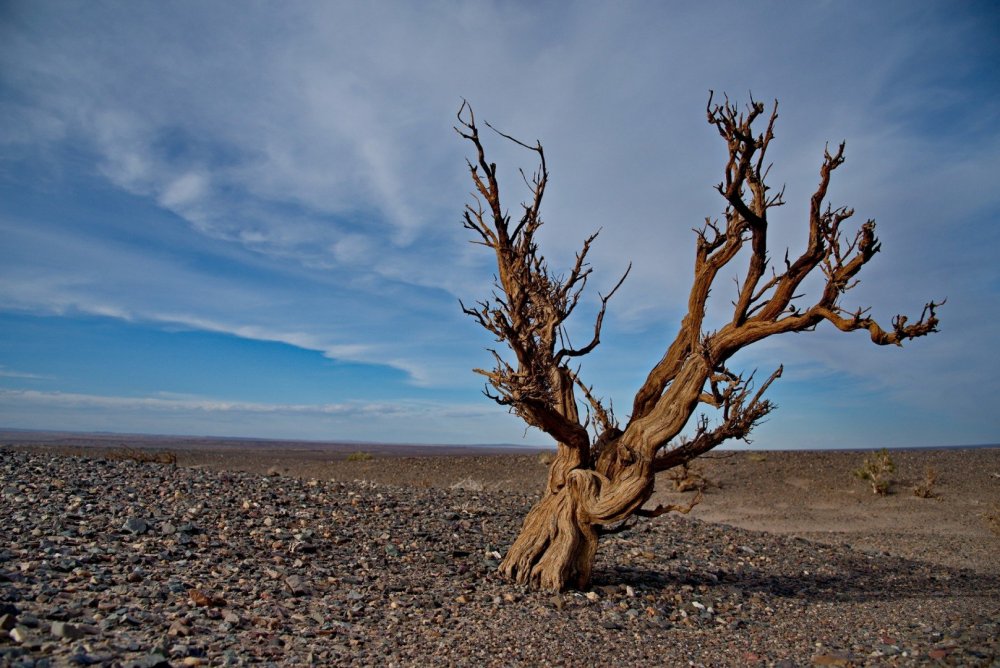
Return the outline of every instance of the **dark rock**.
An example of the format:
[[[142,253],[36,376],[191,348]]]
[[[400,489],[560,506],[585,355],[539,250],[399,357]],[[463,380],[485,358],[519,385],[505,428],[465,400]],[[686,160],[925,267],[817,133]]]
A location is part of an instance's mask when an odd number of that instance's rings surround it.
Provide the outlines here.
[[[154,653],[122,664],[127,668],[170,668],[170,664],[166,657],[159,653]]]
[[[85,634],[84,630],[76,624],[60,621],[54,621],[51,625],[51,633],[58,638],[63,639],[77,639],[83,637]]]
[[[145,534],[149,529],[149,523],[144,519],[136,517],[129,517],[122,526],[123,530],[136,534]]]
[[[308,585],[304,582],[302,578],[296,575],[293,575],[285,578],[285,584],[294,596],[302,596],[308,594],[310,590]]]

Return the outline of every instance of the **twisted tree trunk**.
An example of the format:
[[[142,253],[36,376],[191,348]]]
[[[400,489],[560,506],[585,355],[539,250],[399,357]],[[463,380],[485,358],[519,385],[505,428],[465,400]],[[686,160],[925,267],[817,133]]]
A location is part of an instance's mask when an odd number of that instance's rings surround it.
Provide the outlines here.
[[[654,457],[659,439],[671,439],[681,430],[698,404],[698,398],[711,368],[703,357],[689,357],[671,391],[656,404],[659,410],[646,420],[633,421],[627,430],[602,446],[591,468],[573,467],[566,475],[561,472],[580,458],[573,457],[573,449],[562,446],[551,466],[547,490],[526,517],[520,533],[499,567],[502,573],[518,583],[558,591],[568,587],[585,588],[589,582],[600,536],[604,527],[623,521],[634,515],[656,516],[671,511],[689,512],[692,506],[660,506],[654,510],[641,510],[653,494],[656,470],[662,470],[662,463]]]
[[[652,494],[655,480],[649,460],[621,467],[613,480],[596,471],[576,468],[569,471],[562,486],[555,489],[549,488],[527,515],[519,535],[501,563],[500,571],[509,578],[519,583],[556,591],[568,587],[585,588],[589,583],[601,527],[607,524],[625,520],[646,503]],[[552,471],[557,468],[553,461]]]
[[[697,235],[694,272],[686,313],[678,332],[635,395],[631,414],[623,430],[613,414],[581,379],[573,358],[588,355],[599,343],[607,303],[629,272],[601,299],[590,341],[580,348],[570,345],[565,323],[576,307],[592,270],[585,260],[596,233],[587,238],[567,275],[552,274],[535,241],[548,174],[542,144],[528,145],[502,133],[497,134],[536,153],[540,165],[528,185],[531,193],[515,226],[501,203],[495,163],[488,162],[472,110],[464,102],[458,113],[460,135],[474,145],[477,157],[467,163],[475,189],[474,203],[465,206],[464,223],[495,256],[498,270],[493,297],[462,309],[509,349],[510,359],[493,350],[495,368],[475,370],[487,378],[486,395],[554,439],[559,446],[543,495],[526,517],[522,530],[500,565],[501,572],[516,582],[557,591],[569,586],[588,586],[599,537],[606,527],[635,515],[654,516],[671,511],[688,512],[693,505],[642,509],[653,493],[655,473],[686,463],[729,439],[746,439],[755,425],[775,407],[762,394],[782,373],[781,366],[754,392],[752,374],[746,379],[725,365],[741,349],[775,334],[810,331],[825,320],[842,331],[866,330],[876,345],[893,345],[937,331],[936,302],[927,303],[917,323],[897,315],[889,332],[868,316],[867,308],[848,312],[839,305],[840,298],[857,283],[857,274],[880,249],[873,220],[862,224],[851,240],[844,239],[841,225],[853,215],[852,209],[824,204],[832,172],[844,162],[844,144],[834,153],[824,150],[819,184],[810,201],[807,247],[794,262],[786,251],[782,268],[771,266],[767,245],[768,209],[783,205],[783,192],[771,193],[764,180],[770,168],[764,159],[777,117],[777,103],[762,134],[752,128],[765,106],[753,100],[744,112],[728,102],[715,106],[709,97],[707,119],[725,141],[728,153],[723,180],[715,187],[726,203],[723,222],[707,219]],[[718,274],[748,250],[749,260],[736,289],[732,319],[706,333],[706,305]],[[822,273],[826,282],[810,307],[799,307],[803,282],[813,272]],[[720,420],[712,427],[706,415],[698,417],[693,437],[677,439],[700,406],[715,410]],[[581,421],[575,389],[584,395],[587,419]],[[593,444],[587,427],[597,432]]]

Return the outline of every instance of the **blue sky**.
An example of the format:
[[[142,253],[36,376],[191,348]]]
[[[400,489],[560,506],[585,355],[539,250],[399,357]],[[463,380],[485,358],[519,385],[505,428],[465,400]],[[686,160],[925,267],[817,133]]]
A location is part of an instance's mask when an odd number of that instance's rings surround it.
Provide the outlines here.
[[[845,335],[828,328],[765,342],[734,360],[739,367],[769,371],[783,361],[786,373],[769,394],[781,407],[755,434],[762,448],[933,445],[1000,442],[998,195],[994,163],[1000,152],[998,11],[989,2],[703,2],[356,2],[12,2],[0,7],[0,427],[430,443],[546,443],[484,397],[472,367],[487,365],[489,340],[457,307],[486,294],[493,274],[489,258],[460,225],[470,187],[463,162],[469,150],[451,129],[462,97],[498,128],[546,146],[551,175],[542,242],[552,264],[565,266],[587,233],[603,229],[592,255],[595,289],[608,289],[631,260],[633,272],[611,304],[601,347],[584,362],[584,378],[622,410],[672,336],[680,317],[693,259],[693,228],[723,209],[717,192],[725,150],[703,114],[709,89],[781,102],[771,182],[786,185],[787,205],[773,215],[771,248],[802,249],[805,215],[825,143],[847,140],[847,163],[836,173],[830,199],[878,221],[883,248],[844,305],[869,305],[885,324],[898,311],[917,316],[925,300],[948,298],[940,333],[898,349],[875,348],[863,334]],[[515,167],[532,165],[526,152],[493,141],[511,209],[520,201]],[[730,297],[725,281],[714,292],[713,312],[721,317]],[[594,313],[594,293],[580,315]],[[592,324],[581,316],[580,338]]]

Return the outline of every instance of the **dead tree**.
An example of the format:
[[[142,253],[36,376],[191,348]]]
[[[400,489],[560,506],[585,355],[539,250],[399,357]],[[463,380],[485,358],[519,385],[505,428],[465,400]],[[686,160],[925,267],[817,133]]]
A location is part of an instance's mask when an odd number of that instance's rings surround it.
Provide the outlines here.
[[[852,234],[841,228],[854,212],[849,207],[832,208],[825,200],[832,173],[844,163],[844,143],[832,152],[825,150],[806,225],[809,237],[804,252],[772,266],[767,242],[769,210],[783,204],[783,191],[772,191],[765,183],[769,168],[765,160],[777,117],[777,102],[767,118],[764,104],[752,100],[744,112],[727,100],[717,105],[710,94],[706,117],[728,147],[722,182],[715,187],[726,203],[722,221],[709,219],[696,232],[694,274],[685,315],[677,333],[634,397],[631,414],[623,426],[580,375],[578,360],[599,345],[606,306],[629,272],[601,299],[591,337],[583,346],[571,346],[564,326],[578,305],[592,270],[586,258],[597,233],[586,238],[567,274],[553,273],[538,247],[535,235],[542,224],[540,209],[549,178],[542,144],[529,145],[493,129],[496,134],[533,152],[539,163],[531,178],[521,171],[529,193],[515,222],[502,205],[496,165],[488,160],[472,108],[464,102],[459,111],[457,132],[474,147],[475,158],[467,161],[475,192],[464,213],[464,226],[477,235],[474,241],[494,251],[497,267],[493,295],[464,310],[509,350],[503,353],[493,350],[493,369],[475,369],[487,379],[486,395],[559,444],[543,495],[524,520],[523,529],[499,566],[502,573],[516,582],[551,590],[588,586],[600,532],[633,516],[655,516],[678,508],[643,509],[653,491],[655,474],[689,461],[729,439],[746,439],[755,425],[776,407],[762,395],[781,374],[781,366],[760,383],[729,369],[727,363],[736,352],[770,336],[812,330],[825,321],[843,331],[867,330],[875,345],[896,344],[937,331],[936,302],[928,302],[916,323],[899,314],[886,331],[863,309],[848,312],[840,304],[842,295],[856,285],[859,272],[881,248],[871,219]],[[748,258],[729,320],[712,331],[705,330],[706,302],[719,273],[738,258]],[[677,438],[701,406],[717,408],[718,422],[696,417],[696,432],[689,438]],[[815,271],[826,277],[820,293],[804,305],[803,281]],[[754,124],[767,119],[762,133]]]

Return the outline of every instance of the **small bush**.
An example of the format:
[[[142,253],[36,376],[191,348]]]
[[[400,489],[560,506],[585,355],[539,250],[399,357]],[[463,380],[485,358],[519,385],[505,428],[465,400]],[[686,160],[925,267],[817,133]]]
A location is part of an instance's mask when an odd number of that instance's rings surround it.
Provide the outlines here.
[[[871,484],[874,493],[880,496],[889,495],[891,482],[890,476],[895,470],[895,466],[887,449],[883,449],[866,457],[862,466],[853,472],[854,476],[867,481]]]
[[[485,488],[483,483],[471,477],[467,477],[450,485],[450,488],[454,490],[461,490],[477,492],[482,492]]]
[[[667,474],[667,478],[672,481],[676,492],[683,492],[695,490],[703,492],[709,487],[721,488],[720,484],[705,477],[703,471],[699,465],[686,462],[670,470]]]
[[[993,504],[992,510],[982,513],[981,516],[991,531],[998,536],[1000,536],[1000,504]]]
[[[374,456],[370,453],[362,451],[356,451],[348,455],[347,461],[352,462],[361,462],[368,461],[374,459]]]
[[[757,453],[751,453],[747,456],[751,461],[760,463],[767,460],[767,456],[763,454]]]
[[[169,451],[146,450],[128,447],[124,447],[120,449],[107,452],[106,459],[113,460],[128,460],[143,463],[155,463],[177,465],[177,457],[176,453]]]
[[[937,473],[933,467],[928,466],[925,468],[924,479],[913,487],[913,495],[919,498],[934,498],[938,495],[932,490],[937,480]]]

